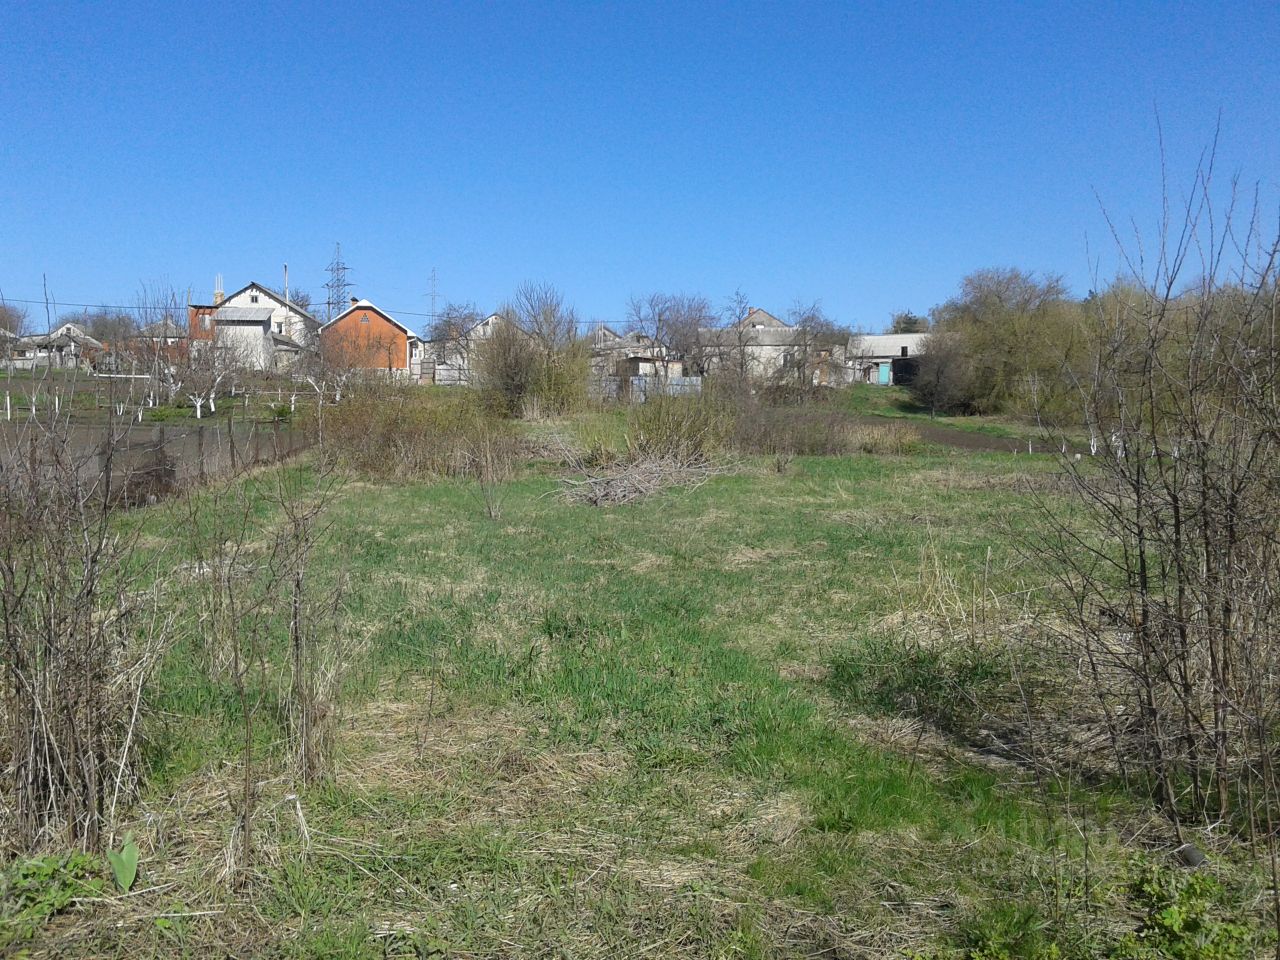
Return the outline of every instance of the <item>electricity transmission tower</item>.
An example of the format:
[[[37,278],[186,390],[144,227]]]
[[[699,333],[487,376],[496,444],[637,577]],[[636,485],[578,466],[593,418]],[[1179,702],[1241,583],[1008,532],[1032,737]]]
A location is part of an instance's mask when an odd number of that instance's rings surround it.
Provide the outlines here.
[[[327,292],[327,316],[325,320],[330,321],[346,308],[352,284],[347,280],[348,268],[342,257],[340,243],[336,243],[333,258],[327,269],[330,277],[329,281],[324,285]]]
[[[434,325],[438,319],[437,304],[438,293],[437,276],[437,271],[433,266],[430,277],[430,289],[428,293],[431,305],[430,316],[430,323]]]

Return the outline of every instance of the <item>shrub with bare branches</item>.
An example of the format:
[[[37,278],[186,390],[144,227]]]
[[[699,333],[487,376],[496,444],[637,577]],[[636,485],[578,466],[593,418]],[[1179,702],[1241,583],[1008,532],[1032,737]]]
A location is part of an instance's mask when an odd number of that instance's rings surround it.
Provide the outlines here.
[[[136,562],[136,535],[114,523],[111,514],[112,454],[121,433],[108,425],[101,449],[85,455],[71,441],[66,420],[52,417],[11,434],[0,453],[0,667],[0,837],[10,850],[31,850],[54,842],[92,849],[106,841],[120,806],[131,798],[137,786],[139,731],[146,685],[171,639],[172,623],[155,574]]]
[[[1054,561],[1066,625],[1062,637],[1073,658],[1086,665],[1089,687],[1106,719],[1119,771],[1149,792],[1173,822],[1223,823],[1254,837],[1280,831],[1280,799],[1274,763],[1280,752],[1280,499],[1280,350],[1275,273],[1280,240],[1259,233],[1258,220],[1213,210],[1210,165],[1198,171],[1197,186],[1182,212],[1167,217],[1154,261],[1129,258],[1130,276],[1092,302],[1093,352],[1089,373],[1073,383],[1096,457],[1066,458],[1064,467],[1083,508],[1053,509],[1034,550]]]

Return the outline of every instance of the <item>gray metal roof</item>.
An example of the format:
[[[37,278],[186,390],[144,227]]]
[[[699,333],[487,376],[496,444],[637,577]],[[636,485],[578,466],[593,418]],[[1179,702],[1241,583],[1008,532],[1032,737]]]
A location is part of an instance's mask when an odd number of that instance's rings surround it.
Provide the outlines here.
[[[269,323],[274,310],[270,307],[248,307],[222,306],[212,316],[216,323],[223,324],[265,325]]]

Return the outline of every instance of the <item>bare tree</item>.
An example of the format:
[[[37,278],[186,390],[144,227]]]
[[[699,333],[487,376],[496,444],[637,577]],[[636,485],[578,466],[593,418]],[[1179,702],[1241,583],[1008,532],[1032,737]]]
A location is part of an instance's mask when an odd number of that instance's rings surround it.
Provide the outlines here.
[[[807,304],[797,301],[788,312],[788,320],[793,330],[791,344],[784,362],[775,375],[780,381],[803,387],[811,386],[820,365],[842,366],[844,359],[842,355],[847,348],[850,338],[850,331],[827,316],[818,300]]]
[[[695,375],[706,373],[708,349],[704,331],[712,325],[713,319],[709,302],[703,297],[695,295],[652,293],[647,295],[632,297],[628,303],[627,324],[629,330],[639,335],[659,358],[683,361]]]
[[[8,303],[0,296],[0,330],[14,337],[20,337],[26,334],[28,325],[28,312],[25,307]]]
[[[91,337],[105,344],[115,345],[128,342],[136,335],[139,324],[132,313],[126,310],[101,307],[94,310],[85,309],[77,313],[66,313],[58,317],[58,324],[73,323],[80,327]]]
[[[520,287],[512,299],[500,312],[528,335],[545,358],[549,358],[571,346],[577,338],[577,313],[565,300],[562,293],[552,284],[528,282]]]
[[[589,348],[585,341],[578,337],[578,314],[565,300],[560,291],[551,284],[529,282],[520,287],[513,298],[499,312],[526,337],[537,359],[536,377],[529,394],[531,398],[557,412],[563,412],[586,396],[586,386],[589,373]],[[515,342],[509,342],[502,352],[506,360],[516,359]],[[492,352],[499,348],[487,348]]]
[[[447,302],[437,316],[433,318],[426,331],[426,340],[433,342],[459,341],[483,318],[473,303],[461,303]]]
[[[714,346],[715,370],[740,386],[745,386],[754,378],[759,368],[756,359],[756,352],[759,345],[759,336],[748,321],[751,310],[749,299],[742,290],[738,288],[727,300],[721,311],[721,325],[708,339]]]

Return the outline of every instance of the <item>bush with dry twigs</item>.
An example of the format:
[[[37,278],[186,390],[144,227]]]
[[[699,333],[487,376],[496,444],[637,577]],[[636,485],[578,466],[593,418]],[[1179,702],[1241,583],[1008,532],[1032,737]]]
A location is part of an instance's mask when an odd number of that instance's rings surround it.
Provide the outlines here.
[[[87,455],[77,451],[64,418],[29,423],[0,453],[0,766],[0,843],[6,852],[28,851],[55,844],[95,849],[108,840],[119,809],[135,795],[139,774],[138,751],[147,684],[169,644],[173,626],[156,577],[136,562],[136,535],[112,522],[113,454],[121,433],[108,423],[101,448]]]
[[[413,387],[386,384],[361,386],[349,392],[342,402],[327,411],[323,455],[348,471],[377,478],[475,477],[482,471],[477,462],[509,462],[515,457],[516,441],[512,427],[485,405],[483,398],[468,390],[445,393]]]
[[[727,468],[715,460],[724,450],[732,430],[732,408],[711,398],[657,397],[630,410],[624,451],[606,454],[601,448],[582,455],[566,451],[564,458],[574,473],[561,479],[565,495],[572,501],[595,506],[619,505],[642,499],[668,487],[697,487]]]

